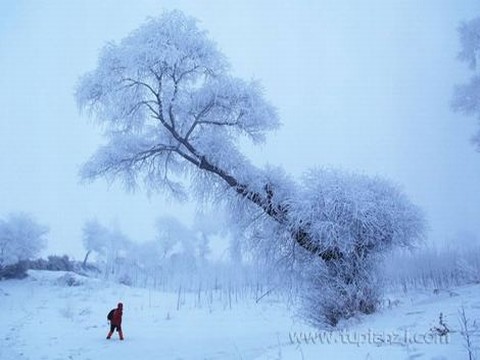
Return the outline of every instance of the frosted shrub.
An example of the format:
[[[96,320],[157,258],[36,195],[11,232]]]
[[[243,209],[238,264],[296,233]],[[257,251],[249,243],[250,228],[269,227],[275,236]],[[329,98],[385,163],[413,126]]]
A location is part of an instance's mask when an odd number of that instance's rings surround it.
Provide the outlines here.
[[[28,269],[27,263],[23,261],[21,261],[11,265],[1,266],[0,264],[0,280],[5,279],[22,279],[26,277],[27,277],[27,273],[26,273]]]
[[[48,260],[46,270],[57,271],[73,271],[74,269],[74,263],[71,261],[67,255],[61,256],[51,255],[53,256],[48,256]]]

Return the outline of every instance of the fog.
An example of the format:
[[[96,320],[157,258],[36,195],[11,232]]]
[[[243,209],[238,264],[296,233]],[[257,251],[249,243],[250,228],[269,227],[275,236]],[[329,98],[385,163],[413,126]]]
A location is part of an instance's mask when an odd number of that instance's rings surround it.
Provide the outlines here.
[[[480,155],[469,142],[478,121],[452,112],[449,104],[455,84],[464,82],[469,75],[465,66],[456,60],[459,44],[456,29],[461,22],[480,14],[480,3],[472,0],[421,1],[337,0],[289,2],[247,0],[239,2],[201,1],[101,1],[38,1],[6,0],[0,4],[0,72],[2,83],[0,98],[0,217],[19,210],[33,214],[40,223],[50,226],[49,252],[82,256],[81,229],[86,219],[97,217],[101,222],[119,227],[131,238],[139,241],[153,238],[155,218],[163,214],[175,215],[188,223],[193,217],[194,203],[177,204],[157,195],[148,196],[141,190],[129,195],[118,185],[99,182],[85,184],[80,182],[77,171],[101,142],[100,130],[78,112],[73,95],[78,77],[94,68],[98,52],[107,41],[121,39],[148,17],[160,14],[163,9],[177,8],[197,18],[229,59],[236,75],[261,81],[269,100],[277,107],[283,127],[267,139],[267,143],[258,150],[245,146],[245,151],[256,164],[278,164],[298,178],[306,169],[317,166],[333,166],[388,178],[402,186],[411,199],[425,211],[429,224],[428,242],[438,244],[476,239],[480,233]]]

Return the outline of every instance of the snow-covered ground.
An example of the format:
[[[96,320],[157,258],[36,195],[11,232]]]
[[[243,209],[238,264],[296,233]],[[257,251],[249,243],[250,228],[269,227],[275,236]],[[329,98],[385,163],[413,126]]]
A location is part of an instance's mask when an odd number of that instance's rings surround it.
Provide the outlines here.
[[[257,303],[253,300],[233,304],[231,308],[222,302],[199,306],[189,300],[177,311],[177,294],[156,292],[145,289],[137,289],[61,272],[29,271],[30,276],[23,280],[0,281],[0,360],[19,359],[89,359],[94,360],[117,359],[255,359],[259,360],[290,359],[468,359],[468,354],[464,347],[464,340],[460,332],[459,309],[463,306],[468,317],[472,322],[480,317],[480,285],[430,292],[417,292],[406,295],[391,296],[381,312],[350,323],[344,331],[328,333],[314,329],[305,324],[284,304],[267,297]],[[106,314],[119,300],[124,303],[124,332],[126,341],[120,342],[116,333],[109,341],[105,339],[108,329]],[[430,329],[439,323],[439,313],[443,313],[445,323],[452,331],[445,337],[433,336]],[[479,346],[479,338],[473,340]]]

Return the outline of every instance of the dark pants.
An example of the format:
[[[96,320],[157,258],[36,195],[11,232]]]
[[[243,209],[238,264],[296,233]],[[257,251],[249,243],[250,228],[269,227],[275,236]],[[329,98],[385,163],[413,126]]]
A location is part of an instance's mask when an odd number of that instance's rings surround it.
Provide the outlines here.
[[[116,330],[118,330],[116,331],[120,333],[122,332],[121,325],[111,324],[110,327],[110,332],[112,333]]]
[[[122,339],[123,341],[123,334],[121,326],[122,325],[112,324],[110,326],[110,331],[107,336],[107,339],[111,339],[110,338],[116,329],[118,333],[121,341]]]

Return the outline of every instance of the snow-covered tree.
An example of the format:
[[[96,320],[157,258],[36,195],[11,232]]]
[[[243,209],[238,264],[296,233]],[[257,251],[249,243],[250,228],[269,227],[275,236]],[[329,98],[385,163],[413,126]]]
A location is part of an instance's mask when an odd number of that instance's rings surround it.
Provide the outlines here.
[[[413,240],[419,240],[422,236],[424,228],[423,217],[419,209],[412,205],[405,195],[399,191],[397,187],[383,180],[331,169],[316,169],[307,173],[304,178],[303,194],[300,201],[293,205],[297,222],[305,223],[309,233],[332,248],[337,249],[339,257],[320,263],[316,262],[307,266],[308,290],[303,297],[307,311],[307,316],[314,324],[325,323],[336,325],[339,320],[353,316],[355,312],[372,313],[378,308],[381,291],[380,284],[383,279],[379,275],[382,256],[394,247],[410,247]],[[320,311],[312,311],[318,303],[322,304]]]
[[[0,267],[11,265],[23,260],[27,260],[37,256],[40,251],[46,246],[47,241],[45,237],[49,230],[46,226],[38,224],[32,216],[24,213],[9,214],[5,219],[0,219]]]
[[[144,281],[145,287],[149,282],[149,280],[152,280],[152,285],[155,289],[157,286],[158,278],[161,268],[163,264],[163,252],[160,245],[157,241],[150,241],[145,242],[136,244],[136,248],[129,256],[135,256],[135,265],[143,272],[145,276]]]
[[[462,24],[459,28],[459,33],[461,46],[461,50],[458,55],[459,60],[467,63],[469,68],[473,73],[473,75],[468,83],[456,87],[453,100],[452,105],[455,110],[460,111],[467,115],[472,115],[480,119],[480,77],[479,70],[480,50],[480,18],[478,17]],[[480,129],[472,139],[478,151],[480,151]]]
[[[230,75],[226,61],[205,32],[199,30],[194,19],[175,11],[164,13],[159,19],[152,19],[117,44],[111,42],[103,49],[96,69],[82,77],[77,89],[76,96],[79,107],[87,111],[104,127],[107,141],[83,167],[82,176],[88,180],[104,176],[112,180],[121,178],[127,187],[134,187],[142,179],[149,189],[164,190],[180,198],[187,197],[186,186],[191,185],[195,193],[202,198],[222,196],[229,190],[249,201],[278,222],[288,222],[288,209],[276,200],[278,196],[262,171],[255,169],[239,151],[238,144],[243,135],[257,143],[263,142],[267,131],[277,128],[279,123],[275,110],[264,98],[260,86],[254,82],[246,82]],[[326,258],[331,258],[333,249],[324,248],[301,229],[292,229],[295,240],[308,250]]]
[[[86,255],[84,259],[84,267],[89,256],[93,252],[95,253],[103,264],[105,277],[107,278],[112,274],[117,274],[120,266],[126,262],[127,256],[133,245],[131,240],[117,228],[108,228],[100,223],[95,219],[86,222],[83,228],[83,243],[86,250]]]
[[[194,269],[195,269],[198,256],[198,249],[197,244],[198,240],[194,231],[176,218],[169,216],[159,218],[156,222],[157,232],[156,240],[161,246],[164,260],[168,260],[170,269],[174,272],[187,273]]]
[[[157,219],[155,223],[156,232],[155,241],[159,244],[162,257],[166,258],[172,255],[175,250],[175,248],[180,246],[185,236],[190,237],[191,235],[189,229],[177,219],[171,216],[165,216]]]
[[[274,272],[281,275],[286,288],[296,288],[296,283],[300,281],[306,287],[301,293],[305,314],[316,326],[320,323],[334,325],[341,319],[351,317],[355,312],[370,313],[377,309],[382,292],[380,286],[383,277],[378,275],[383,255],[397,247],[409,247],[416,241],[421,240],[424,230],[424,221],[422,213],[396,186],[384,180],[328,168],[317,168],[307,172],[290,197],[288,203],[290,218],[289,226],[259,218],[255,212],[239,211],[237,207],[232,206],[230,225],[239,227],[235,232],[244,236],[247,242],[242,247],[253,254],[254,260],[264,267],[278,269]],[[302,228],[326,247],[333,249],[332,256],[321,261],[291,241],[291,228]],[[274,181],[274,172],[270,170],[272,183],[280,182],[281,175]]]
[[[210,243],[211,243],[213,237],[226,237],[227,235],[225,218],[220,208],[215,209],[203,209],[204,211],[197,213],[194,219],[192,230],[197,233],[198,241],[198,253],[199,257],[203,262],[211,253]]]
[[[94,252],[102,256],[106,255],[107,246],[109,239],[110,234],[108,229],[104,226],[96,219],[92,219],[87,221],[84,226],[82,230],[83,234],[83,239],[82,237],[84,247],[86,250],[86,254],[84,258],[83,264],[84,268],[91,253]]]
[[[247,224],[256,218],[256,228],[271,232],[270,243],[273,252],[296,249],[328,269],[327,273],[346,283],[357,274],[356,265],[372,254],[395,245],[407,244],[419,237],[422,231],[422,222],[415,207],[395,188],[383,182],[341,173],[312,172],[301,185],[295,182],[279,168],[259,169],[252,165],[239,150],[239,142],[246,137],[255,145],[264,141],[267,133],[280,125],[274,109],[266,100],[258,83],[244,81],[231,75],[227,61],[204,31],[198,28],[195,20],[176,10],[148,21],[118,43],[109,43],[101,52],[96,69],[82,77],[76,91],[78,105],[98,121],[104,130],[106,142],[83,167],[82,176],[87,179],[105,177],[109,180],[121,179],[128,189],[143,183],[149,191],[160,190],[181,199],[192,193],[201,201],[213,200],[226,202],[238,220]],[[350,261],[345,274],[336,274],[338,263]],[[343,294],[336,288],[338,297]]]

